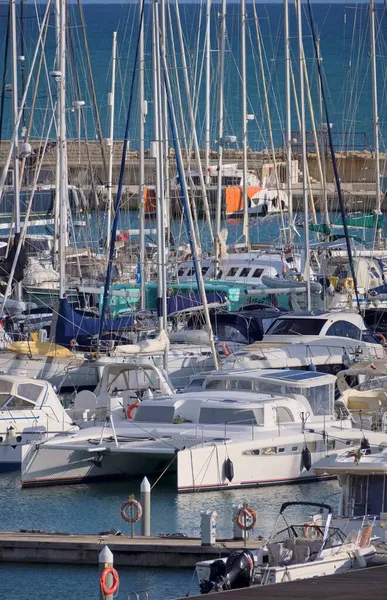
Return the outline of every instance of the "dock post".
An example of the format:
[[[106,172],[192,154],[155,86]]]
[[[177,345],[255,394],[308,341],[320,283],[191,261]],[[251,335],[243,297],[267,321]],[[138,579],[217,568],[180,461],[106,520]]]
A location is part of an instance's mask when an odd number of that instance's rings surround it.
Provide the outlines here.
[[[141,503],[143,511],[141,522],[141,535],[149,537],[150,535],[151,509],[151,487],[149,481],[146,476],[142,479],[141,488]]]
[[[105,545],[99,555],[99,575],[100,577],[105,568],[113,568],[114,559],[113,554],[107,545]],[[114,596],[113,594],[106,595],[102,590],[101,585],[99,585],[99,600],[113,600]],[[110,573],[106,577],[106,583],[109,589],[113,584],[113,577]]]

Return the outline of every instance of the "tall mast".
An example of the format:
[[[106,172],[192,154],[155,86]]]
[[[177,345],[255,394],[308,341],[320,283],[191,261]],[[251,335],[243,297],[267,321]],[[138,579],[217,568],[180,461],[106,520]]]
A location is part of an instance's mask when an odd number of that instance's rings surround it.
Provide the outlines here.
[[[139,78],[138,85],[139,123],[139,202],[139,218],[140,240],[140,306],[143,311],[146,307],[145,286],[145,198],[144,200],[145,186],[144,157],[144,122],[145,118],[144,109],[144,34],[143,19],[141,18],[144,0],[139,0],[139,23],[140,27],[139,48]]]
[[[59,216],[60,208],[60,153],[59,132],[60,112],[59,89],[58,85],[58,100],[56,106],[56,159],[55,182],[54,224],[54,238],[53,261],[54,270],[59,270],[59,242],[60,232],[59,234],[60,220]],[[60,0],[55,0],[55,23],[56,45],[55,66],[55,70],[59,72],[60,70]]]
[[[222,203],[222,183],[224,131],[224,62],[226,35],[226,0],[222,0],[222,4],[220,16],[221,18],[219,66],[219,108],[218,117],[219,121],[218,128],[218,168],[217,197],[216,213],[215,234],[215,262],[216,266],[215,271],[216,277],[219,271],[220,249],[220,235],[221,225]]]
[[[310,268],[309,228],[308,211],[307,182],[307,164],[306,141],[305,110],[304,75],[304,69],[303,64],[305,57],[303,50],[302,27],[302,13],[301,0],[296,0],[297,10],[298,37],[299,57],[300,112],[301,120],[302,161],[302,173],[303,183],[302,187],[303,197],[304,223],[304,232],[305,240],[304,259],[303,272],[307,287],[307,310],[311,310]]]
[[[380,174],[379,138],[379,133],[380,125],[378,111],[377,79],[376,58],[375,27],[375,9],[374,0],[370,0],[369,6],[370,14],[370,27],[371,49],[372,88],[373,110],[374,140],[375,166],[375,180],[376,201],[375,210],[376,214],[375,223],[375,240],[378,245],[381,241],[381,229],[378,228],[377,223],[378,217],[381,212],[381,197]]]
[[[209,185],[210,152],[211,142],[210,117],[211,99],[210,101],[211,85],[211,61],[210,57],[211,47],[210,37],[211,29],[210,22],[211,24],[211,0],[206,0],[206,23],[205,46],[205,58],[206,62],[205,79],[205,164],[206,184]]]
[[[179,5],[178,0],[176,0],[176,6],[177,24],[181,53],[181,58],[186,97],[194,147],[197,166],[198,170],[203,201],[204,210],[208,224],[211,243],[213,243],[214,239],[212,228],[210,211],[205,178],[203,174],[201,161],[199,144],[197,136],[194,113],[192,103],[188,72],[184,42],[180,16]]]
[[[241,0],[241,48],[242,92],[242,126],[243,162],[243,233],[245,240],[246,246],[249,247],[248,201],[247,186],[247,111],[246,107],[247,103],[246,74],[246,4],[245,0]]]
[[[293,203],[292,180],[292,140],[291,131],[292,127],[291,122],[291,71],[290,45],[289,28],[289,0],[284,0],[284,25],[285,47],[285,79],[286,101],[286,149],[287,171],[287,184],[288,206],[288,212],[289,226],[288,235],[289,243],[292,243],[293,237],[293,230],[292,226],[293,218]]]
[[[157,232],[158,285],[157,298],[157,309],[159,321],[159,331],[166,330],[166,285],[165,262],[165,238],[164,215],[164,194],[163,161],[162,124],[161,117],[162,110],[161,79],[160,57],[159,34],[159,17],[157,0],[153,0],[153,85],[154,107],[154,135],[156,144],[156,202]]]
[[[163,155],[164,199],[164,213],[165,235],[166,242],[169,247],[170,235],[170,176],[169,153],[168,130],[168,120],[167,97],[163,79],[160,84],[161,86],[161,98],[162,100],[160,105],[161,109],[160,113],[161,117],[160,131],[162,132]],[[162,46],[160,50],[163,54],[163,59],[165,58],[166,52],[166,15],[165,0],[160,0],[160,25],[163,42]],[[160,80],[162,79],[161,74],[161,63],[160,66]]]
[[[12,52],[12,107],[13,123],[16,124],[18,117],[18,86],[17,63],[17,47],[16,24],[16,0],[11,0],[11,30]],[[20,233],[20,192],[18,146],[18,127],[15,133],[13,148],[13,157],[14,179],[13,184],[14,200],[15,235]],[[21,300],[21,285],[17,284],[15,287],[15,294],[17,299]]]
[[[60,152],[59,165],[59,235],[59,295],[60,299],[65,298],[66,294],[65,265],[65,253],[67,237],[67,220],[68,186],[67,151],[66,128],[66,36],[67,4],[66,0],[60,0],[59,5],[60,10],[59,15],[59,24],[60,28],[59,37],[59,43],[60,75],[58,83],[59,111],[59,141]]]
[[[116,66],[117,40],[117,32],[113,32],[112,53],[112,66],[111,89],[108,102],[110,109],[110,119],[109,142],[109,155],[108,178],[108,195],[107,218],[107,224],[106,247],[109,248],[111,240],[111,226],[112,204],[112,187],[113,183],[112,179],[113,171],[114,141],[114,120],[115,98],[115,88]]]

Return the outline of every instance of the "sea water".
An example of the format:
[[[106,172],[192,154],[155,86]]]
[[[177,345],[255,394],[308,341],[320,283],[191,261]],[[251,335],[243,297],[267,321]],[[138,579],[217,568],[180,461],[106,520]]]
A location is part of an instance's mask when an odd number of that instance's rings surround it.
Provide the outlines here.
[[[22,529],[37,529],[49,532],[99,533],[113,528],[129,535],[129,527],[120,517],[120,505],[132,493],[140,499],[140,480],[128,478],[124,481],[29,489],[20,489],[19,473],[0,475],[0,502],[2,509],[2,524],[1,529],[11,531]],[[166,475],[152,490],[151,535],[181,533],[200,538],[200,515],[202,511],[213,510],[217,512],[217,538],[232,538],[232,507],[246,501],[257,511],[258,519],[254,535],[269,536],[282,502],[298,500],[326,502],[336,508],[339,496],[339,487],[336,481],[332,481],[215,492],[199,492],[191,494],[176,494],[173,476]],[[91,600],[98,597],[98,566],[32,565],[18,565],[0,564],[1,595],[8,600]],[[192,569],[177,570],[128,568],[119,567],[119,572],[121,583],[118,600],[128,600],[130,592],[148,591],[149,600],[165,600],[198,592],[198,583]],[[312,508],[289,512],[293,520],[299,523],[307,522],[314,512]]]

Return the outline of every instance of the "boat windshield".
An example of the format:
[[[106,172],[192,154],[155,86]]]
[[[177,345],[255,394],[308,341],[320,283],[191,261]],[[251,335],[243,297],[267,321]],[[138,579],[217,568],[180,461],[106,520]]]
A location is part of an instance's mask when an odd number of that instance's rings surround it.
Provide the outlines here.
[[[285,319],[277,319],[269,328],[266,335],[319,335],[327,320],[321,319],[313,319],[305,318],[299,319],[295,318],[291,319],[287,318]]]
[[[324,534],[325,525],[316,523],[309,522],[304,524],[290,525],[282,530],[277,532],[275,536],[270,540],[273,542],[285,542],[286,539],[290,539],[294,541],[295,545],[303,545],[308,542],[318,542],[322,543],[322,539]],[[327,533],[325,547],[332,547],[341,545],[346,540],[346,536],[339,528],[331,526]]]
[[[247,425],[264,425],[264,409],[262,408],[249,409],[241,408],[202,407],[200,411],[199,422],[201,424],[214,424]]]
[[[165,423],[172,423],[174,419],[175,413],[175,406],[159,406],[157,402],[152,402],[152,405],[139,404],[134,414],[134,421],[138,422]]]

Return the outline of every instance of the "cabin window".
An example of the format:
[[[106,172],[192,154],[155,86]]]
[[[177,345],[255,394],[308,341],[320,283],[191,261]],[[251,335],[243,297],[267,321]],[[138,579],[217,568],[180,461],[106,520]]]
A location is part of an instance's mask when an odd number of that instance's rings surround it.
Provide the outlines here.
[[[285,452],[285,448],[283,447],[282,447],[278,449],[278,453],[284,453]]]
[[[330,450],[334,450],[336,445],[336,444],[335,440],[329,439],[328,438],[327,445],[327,449]]]
[[[178,275],[179,277],[183,275],[185,271],[185,268],[180,268],[178,271]]]
[[[251,270],[250,268],[243,268],[240,273],[240,277],[247,277],[249,274]]]
[[[259,456],[261,452],[260,449],[253,449],[255,450],[250,450],[243,452],[244,455]]]
[[[1,408],[2,410],[19,409],[32,409],[35,405],[35,401],[27,400],[29,399],[20,398],[15,396],[11,396],[4,404]]]
[[[194,389],[201,388],[205,380],[205,377],[202,378],[196,378],[189,382],[185,388],[184,389],[188,391],[191,389],[189,388],[196,388]]]
[[[214,379],[210,379],[210,380],[206,382],[205,389],[208,390],[227,390],[228,388],[228,384],[229,380],[225,380],[219,379],[220,380]]]
[[[227,274],[228,277],[234,277],[236,274],[238,270],[238,267],[234,267],[230,268]]]
[[[230,385],[229,389],[235,390],[252,391],[253,384],[252,380],[242,379],[238,380],[231,380],[229,381]]]
[[[231,342],[235,342],[244,344],[248,343],[247,337],[240,331],[235,327],[229,324],[218,323],[216,329],[216,333],[218,340],[222,341]]]
[[[18,385],[18,394],[32,401],[36,401],[39,397],[42,391],[42,386],[37,385],[32,383],[24,383]]]
[[[147,405],[143,403],[139,404],[138,407],[134,413],[134,421],[145,422],[172,423],[175,415],[175,406],[159,406],[157,402],[151,402],[151,404]]]
[[[265,447],[267,448],[262,448],[262,452],[261,450],[262,455],[268,456],[271,455],[276,455],[277,453],[277,448],[275,447]]]
[[[333,400],[334,396],[333,389],[333,384],[327,384],[314,387],[308,389],[308,393],[307,398],[309,402],[312,409],[314,415],[329,415],[333,413]]]
[[[333,336],[351,338],[351,339],[360,340],[362,336],[362,332],[358,327],[351,323],[344,321],[338,321],[332,324],[329,328],[326,334],[328,336]]]
[[[264,269],[258,269],[260,268],[256,269],[255,270],[252,276],[253,278],[257,278],[261,277],[262,273],[263,275]]]
[[[209,268],[208,266],[204,266],[203,268],[202,266],[202,275],[204,275],[208,272]]]
[[[377,271],[374,267],[372,267],[369,269],[369,273],[372,278],[378,278],[379,276],[378,272]]]
[[[263,425],[264,421],[264,408],[251,410],[252,409],[232,408],[224,408],[220,406],[216,406],[214,407],[204,407],[200,409],[199,424],[210,424],[249,425],[253,424],[254,425],[258,424]]]
[[[267,335],[318,335],[326,322],[324,319],[294,318],[278,318],[273,323],[267,332]]]
[[[293,446],[292,448],[292,452],[297,452],[298,450],[298,446]]]
[[[193,276],[195,272],[195,270],[192,266],[192,268],[188,270],[187,275],[188,276]]]

